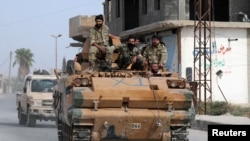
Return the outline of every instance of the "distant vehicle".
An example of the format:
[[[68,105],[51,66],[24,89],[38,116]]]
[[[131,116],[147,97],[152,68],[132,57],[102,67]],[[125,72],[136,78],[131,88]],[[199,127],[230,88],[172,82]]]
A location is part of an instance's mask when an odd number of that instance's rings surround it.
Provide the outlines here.
[[[36,72],[37,73],[27,75],[24,80],[23,85],[23,91],[16,94],[16,107],[17,105],[19,124],[21,125],[25,125],[25,123],[28,127],[32,127],[36,126],[36,120],[53,121],[55,120],[55,115],[54,111],[52,107],[53,100],[52,96],[54,88],[57,83],[56,76],[54,75],[50,75],[46,73],[42,73],[40,74]]]

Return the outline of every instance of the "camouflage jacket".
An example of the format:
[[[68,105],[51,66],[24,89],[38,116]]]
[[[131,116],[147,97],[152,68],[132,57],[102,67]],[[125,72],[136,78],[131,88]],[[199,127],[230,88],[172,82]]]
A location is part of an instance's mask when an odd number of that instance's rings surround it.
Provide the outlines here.
[[[90,35],[89,35],[91,46],[94,43],[100,44],[106,46],[108,46],[109,40],[109,30],[108,26],[104,25],[103,25],[100,30],[102,31],[97,31],[99,30],[95,27],[91,28],[90,31]]]
[[[134,55],[135,56],[139,54],[139,50],[138,47],[133,47],[133,49],[131,50],[129,50],[129,46],[128,48],[126,44],[122,44],[118,46],[116,46],[116,51],[117,49],[120,54],[120,57],[126,56],[130,56],[131,59]]]
[[[146,48],[144,52],[143,53],[143,57],[147,60],[149,64],[156,63],[161,64],[165,66],[167,59],[167,51],[166,47],[162,44],[160,44],[156,47],[152,46],[153,45],[146,47]]]

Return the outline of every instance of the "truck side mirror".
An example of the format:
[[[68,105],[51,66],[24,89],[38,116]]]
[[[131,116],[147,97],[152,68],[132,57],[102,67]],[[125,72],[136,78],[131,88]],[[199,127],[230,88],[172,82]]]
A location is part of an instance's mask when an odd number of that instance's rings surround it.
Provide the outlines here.
[[[66,69],[68,74],[71,75],[75,73],[75,64],[74,60],[68,60],[67,63],[67,68]]]
[[[189,82],[192,81],[192,68],[191,67],[187,67],[186,70],[186,78]]]

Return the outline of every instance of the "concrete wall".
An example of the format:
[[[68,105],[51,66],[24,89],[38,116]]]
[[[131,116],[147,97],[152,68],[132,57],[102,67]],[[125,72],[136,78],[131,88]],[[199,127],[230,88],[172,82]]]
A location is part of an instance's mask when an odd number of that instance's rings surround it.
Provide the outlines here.
[[[241,104],[245,104],[249,103],[248,74],[248,52],[247,54],[249,44],[247,40],[248,40],[247,35],[248,34],[246,29],[230,28],[212,28],[212,31],[215,32],[215,38],[211,41],[216,43],[216,46],[212,48],[211,60],[212,70],[211,74],[212,76],[212,97],[213,101],[217,100],[224,101],[223,95],[225,96],[228,102],[233,103]],[[182,54],[181,52],[182,60],[182,66],[181,64],[182,72],[181,76],[186,77],[185,71],[186,67],[193,67],[193,62],[194,54],[193,50],[194,46],[193,41],[193,27],[184,27],[181,32],[182,37],[181,40],[182,48],[181,46]],[[216,77],[216,73],[218,70],[222,70],[223,74],[221,78]],[[227,38],[236,39],[236,38],[239,40],[229,42]],[[218,86],[222,89],[222,94],[219,89]],[[209,63],[205,65],[210,65]],[[197,75],[193,77],[198,77]]]
[[[188,20],[189,18],[189,0],[161,0],[160,9],[161,10],[155,10],[154,7],[154,1],[152,0],[147,0],[147,5],[148,7],[147,14],[143,15],[142,12],[142,3],[143,2],[139,1],[139,26],[141,26],[153,23],[158,21],[171,20]],[[107,6],[109,5],[107,0],[104,3],[104,13],[107,18],[109,14],[111,18],[108,22],[106,19],[106,23],[110,28],[111,33],[116,34],[114,35],[119,35],[120,32],[124,31],[124,0],[121,0],[121,5],[120,3],[121,11],[121,16],[117,18],[116,15],[116,5],[117,1],[115,0],[111,0],[111,8]]]
[[[227,101],[231,103],[240,104],[250,104],[250,86],[249,82],[250,74],[250,61],[249,57],[250,49],[249,51],[250,43],[250,24],[245,22],[212,22],[211,25],[211,40],[214,45],[211,50],[211,61],[206,64],[201,64],[204,66],[212,65],[211,77],[212,81],[212,100],[226,101],[223,96],[225,96]],[[169,55],[169,57],[172,56],[172,58],[168,58],[168,60],[172,60],[176,59],[176,54],[178,59],[177,60],[168,62],[171,70],[177,70],[177,65],[179,65],[179,72],[182,77],[186,77],[185,71],[187,67],[191,67],[193,70],[194,54],[194,26],[192,21],[181,21],[177,20],[175,21],[168,21],[158,22],[145,26],[140,27],[136,29],[131,30],[122,32],[121,35],[126,36],[129,34],[138,34],[143,35],[146,39],[150,39],[153,33],[152,31],[156,31],[163,39],[168,49],[173,49],[168,53],[174,53],[174,55]],[[220,78],[217,77],[216,73],[219,69],[223,71],[223,76]],[[192,76],[195,77],[197,81],[199,76]],[[233,39],[229,43],[228,39]],[[222,92],[220,91],[219,87],[221,88]],[[174,43],[175,40],[178,43]],[[203,100],[204,96],[201,97]],[[234,41],[234,39],[238,39]]]
[[[154,5],[154,1],[152,0],[151,1],[147,1],[147,7],[148,5],[147,14],[142,14],[142,3],[140,0],[139,5],[139,19],[140,23],[139,24],[140,26],[145,25],[152,23],[152,21],[155,21],[156,22],[161,20],[164,19],[164,12],[161,12],[165,10],[165,1],[161,1],[160,8],[162,10],[156,11],[155,12]]]
[[[92,28],[95,24],[95,15],[88,17],[90,16],[83,15],[79,15],[74,17],[73,17],[69,19],[69,37],[75,40],[83,42],[89,35],[89,31],[91,27]]]
[[[148,11],[147,14],[143,15],[142,12],[142,1],[139,1],[139,8],[138,6],[139,12],[139,26],[141,26],[149,24],[160,21],[169,20],[188,20],[190,19],[189,15],[191,10],[193,10],[189,8],[189,3],[194,1],[188,0],[161,0],[160,8],[159,12],[154,9],[154,1],[152,0],[147,0]],[[224,0],[220,2],[220,5],[215,5],[216,9],[220,9],[220,7],[224,6],[228,6],[229,10],[229,14],[228,12],[229,17],[228,21],[240,21],[240,17],[238,13],[239,12],[241,11],[247,14],[250,19],[250,1],[248,0]],[[110,28],[112,33],[119,35],[120,32],[124,31],[124,0],[121,0],[120,6],[121,8],[121,16],[117,18],[115,14],[117,1],[115,0],[111,0],[112,5],[110,9],[106,6],[104,10],[106,16],[108,15],[109,11],[110,10],[111,20],[106,22],[107,24]],[[105,0],[105,5],[107,5],[109,1]],[[218,12],[224,12],[222,11],[212,11],[218,14]],[[223,4],[225,1],[225,5]],[[226,4],[228,1],[228,5]],[[223,11],[226,12],[228,11]]]
[[[152,0],[148,0],[148,12],[146,15],[142,15],[141,11],[140,12],[140,26],[150,24],[158,21],[171,20],[188,20],[189,18],[189,0],[161,0],[160,9],[159,11],[154,10],[154,1]],[[140,5],[141,6],[141,3],[140,1]],[[140,7],[140,9],[142,8]]]
[[[121,31],[123,31],[123,25],[124,19],[122,18],[124,14],[123,8],[121,7],[121,15],[118,19],[116,16],[116,11],[115,7],[117,2],[116,0],[111,0],[111,8],[109,7],[111,9],[108,9],[108,5],[109,5],[107,0],[105,0],[104,4],[106,9],[104,9],[105,18],[106,20],[105,19],[105,24],[109,26],[110,30],[110,33],[118,36]],[[107,20],[107,16],[109,12],[110,16],[110,20]],[[121,6],[123,5],[123,3],[121,0]]]

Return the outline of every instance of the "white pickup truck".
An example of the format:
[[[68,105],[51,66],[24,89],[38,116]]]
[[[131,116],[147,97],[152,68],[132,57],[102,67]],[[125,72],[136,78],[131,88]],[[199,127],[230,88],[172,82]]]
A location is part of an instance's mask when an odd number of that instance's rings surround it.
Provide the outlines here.
[[[55,114],[52,106],[53,102],[53,90],[57,83],[57,81],[56,76],[52,75],[51,75],[30,74],[25,77],[24,81],[23,92],[16,94],[16,107],[17,105],[19,124],[21,125],[25,125],[25,123],[28,127],[32,127],[36,126],[36,120],[53,121],[55,120]]]

